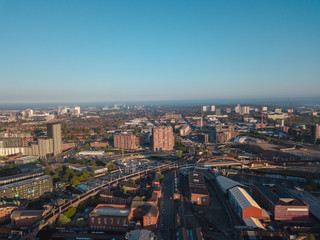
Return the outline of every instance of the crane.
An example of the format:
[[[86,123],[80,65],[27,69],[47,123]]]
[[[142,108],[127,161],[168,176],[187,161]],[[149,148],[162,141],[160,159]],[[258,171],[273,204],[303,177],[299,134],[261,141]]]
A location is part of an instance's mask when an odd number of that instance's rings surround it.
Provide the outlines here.
[[[290,112],[290,124],[289,125],[291,129],[292,126],[292,118],[293,108],[292,107],[290,98],[289,98]]]
[[[263,111],[263,107],[261,107],[261,126],[259,127],[263,128],[263,118],[264,116]]]

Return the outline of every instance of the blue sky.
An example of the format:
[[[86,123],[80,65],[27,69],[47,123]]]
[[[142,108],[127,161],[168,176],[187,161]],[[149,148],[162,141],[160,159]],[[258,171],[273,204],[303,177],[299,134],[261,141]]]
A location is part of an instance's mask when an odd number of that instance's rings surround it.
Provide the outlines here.
[[[136,1],[129,0],[87,1],[10,1],[0,0],[0,103],[13,102],[61,102],[112,101],[144,101],[206,99],[297,97],[320,96],[320,1],[273,0],[195,1],[154,0]]]

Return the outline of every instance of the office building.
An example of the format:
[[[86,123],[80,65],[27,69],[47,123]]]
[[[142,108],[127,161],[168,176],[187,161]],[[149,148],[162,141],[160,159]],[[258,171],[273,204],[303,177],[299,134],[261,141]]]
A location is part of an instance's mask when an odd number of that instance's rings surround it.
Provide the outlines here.
[[[174,147],[174,138],[173,131],[172,127],[154,127],[152,131],[152,135],[153,151],[172,151]]]
[[[61,128],[61,124],[57,123],[48,123],[47,126],[47,134],[49,138],[52,138],[53,142],[53,154],[54,156],[58,155],[62,153],[62,143]]]
[[[214,112],[216,108],[215,109],[215,105],[211,105],[211,112]]]
[[[198,137],[198,141],[202,143],[208,143],[210,142],[210,138],[209,134],[204,133],[200,133],[196,136]]]
[[[137,148],[137,143],[136,145],[137,139],[136,141],[136,136],[135,136],[131,134],[126,134],[120,133],[122,134],[115,134],[114,137],[114,147],[120,149],[129,150],[133,150]]]

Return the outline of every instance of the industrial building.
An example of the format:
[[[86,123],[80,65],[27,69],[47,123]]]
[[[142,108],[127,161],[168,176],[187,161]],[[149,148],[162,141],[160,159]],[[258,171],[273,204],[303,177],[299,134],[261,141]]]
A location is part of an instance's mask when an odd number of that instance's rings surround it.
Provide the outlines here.
[[[242,219],[249,218],[247,217],[252,217],[260,219],[264,216],[262,216],[262,211],[261,207],[257,204],[247,192],[247,191],[240,187],[236,186],[236,187],[229,189],[229,196],[232,207],[233,206],[234,210],[238,216]]]
[[[131,209],[124,205],[117,205],[99,204],[89,215],[88,219],[88,223],[91,228],[96,229],[100,229],[118,231],[127,231],[128,228],[130,223],[130,219],[132,218],[133,214],[131,210]]]
[[[30,200],[39,198],[49,193],[52,193],[53,189],[53,186],[52,177],[48,175],[44,175],[46,176],[42,176],[25,180],[8,184],[6,185],[0,186],[0,198],[3,199],[3,198],[12,199],[16,198],[19,199],[26,199]]]
[[[222,176],[217,176],[216,179],[216,181],[221,191],[225,194],[227,193],[229,189],[230,189],[237,186],[241,187],[245,187],[244,185],[229,178]]]
[[[209,198],[209,194],[206,186],[205,183],[203,175],[201,172],[191,172],[190,170],[188,178],[191,195],[190,198],[193,203],[198,205],[209,206],[210,203]]]
[[[307,222],[309,219],[309,206],[301,201],[293,197],[291,194],[281,187],[277,185],[268,187],[264,185],[260,184],[253,186],[253,191],[254,197],[259,203],[263,207],[271,212],[273,216],[274,220],[290,221]]]

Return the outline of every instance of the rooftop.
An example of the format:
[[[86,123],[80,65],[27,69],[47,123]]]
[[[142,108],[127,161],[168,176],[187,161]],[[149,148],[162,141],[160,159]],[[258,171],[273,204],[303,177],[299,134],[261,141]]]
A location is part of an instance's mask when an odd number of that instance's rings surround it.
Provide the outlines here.
[[[244,185],[229,178],[222,176],[218,176],[217,175],[216,180],[219,185],[225,192],[230,189],[236,186],[244,187]]]
[[[257,208],[260,209],[261,209],[260,207],[252,198],[247,192],[247,191],[240,187],[235,187],[229,190],[230,194],[232,194],[234,198],[235,198],[239,205],[240,205],[241,209],[245,209],[252,206]]]
[[[0,186],[0,191],[7,189],[24,185],[35,182],[40,181],[51,178],[51,176],[47,175],[43,176],[38,177],[25,180],[9,184],[2,186]]]
[[[122,217],[126,217],[130,215],[131,209],[129,208],[119,208],[108,206],[99,206],[91,212],[90,215],[103,216],[107,216]]]

